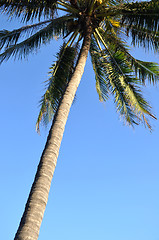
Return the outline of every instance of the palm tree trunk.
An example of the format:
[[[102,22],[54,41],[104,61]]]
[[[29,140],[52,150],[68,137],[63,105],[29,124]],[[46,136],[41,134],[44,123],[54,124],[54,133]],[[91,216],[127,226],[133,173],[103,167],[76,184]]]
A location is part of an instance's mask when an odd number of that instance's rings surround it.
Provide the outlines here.
[[[77,64],[73,75],[66,89],[61,102],[57,111],[55,115],[47,140],[45,147],[43,151],[34,181],[30,192],[20,224],[16,234],[14,240],[38,240],[39,232],[45,209],[48,200],[48,196],[53,175],[55,169],[60,147],[66,123],[68,116],[75,94],[80,82],[84,69],[90,45],[91,35],[92,29],[90,25],[86,32],[81,50]]]

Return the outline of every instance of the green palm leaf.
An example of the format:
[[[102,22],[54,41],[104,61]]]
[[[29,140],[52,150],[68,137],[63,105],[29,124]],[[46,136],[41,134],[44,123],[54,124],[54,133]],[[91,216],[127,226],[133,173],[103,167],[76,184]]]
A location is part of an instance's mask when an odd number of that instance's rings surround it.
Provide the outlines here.
[[[50,120],[52,120],[53,117],[57,110],[59,103],[60,102],[65,91],[67,85],[73,73],[75,65],[77,58],[77,54],[78,48],[77,46],[73,47],[66,47],[66,44],[63,44],[63,45],[60,50],[60,51],[57,55],[57,60],[52,66],[50,69],[51,71],[49,72],[51,76],[50,77],[47,82],[47,89],[40,102],[41,107],[37,121],[36,128],[38,132],[39,130],[39,125],[41,121],[45,126],[46,126]]]
[[[156,51],[154,52],[158,52],[159,50],[159,30],[158,32],[148,29],[132,25],[130,26],[125,26],[126,30],[126,35],[131,37],[132,39],[132,45],[135,46],[142,47],[148,50],[150,49]]]
[[[45,25],[53,21],[51,20],[46,20],[48,21],[38,22],[40,23],[25,26],[18,29],[12,30],[14,31],[9,31],[5,29],[0,31],[0,49],[4,48],[3,47],[7,48],[12,45],[16,44],[20,38],[25,38],[25,36],[28,37],[31,35],[40,28],[41,28]]]
[[[135,77],[129,61],[127,61],[127,57],[123,51],[115,49],[113,45],[106,45],[106,44],[101,34],[96,30],[100,41],[105,47],[102,53],[102,57],[100,61],[101,66],[103,64],[102,68],[104,69],[108,84],[107,85],[115,97],[115,101],[117,105],[117,108],[121,115],[123,115],[128,123],[132,124],[134,123],[138,124],[139,120],[145,122],[150,129],[150,125],[146,119],[145,114],[154,118],[156,118],[151,114],[151,109],[149,105],[146,101],[141,94],[141,90],[139,86],[141,82]]]
[[[44,17],[51,18],[52,18],[56,9],[56,6],[57,0],[45,0],[41,1],[35,0],[0,0],[0,10],[4,13],[9,15],[9,17],[16,17],[21,18],[24,23],[24,21],[26,22],[30,20],[37,19],[38,17],[39,21],[42,16]]]
[[[130,54],[128,58],[129,58],[131,62],[132,68],[135,72],[136,75],[143,84],[145,84],[146,80],[150,81],[148,82],[154,84],[158,82],[159,78],[159,65],[157,63],[151,62],[147,62],[139,60],[133,58]]]
[[[96,11],[97,17],[104,17],[111,16],[120,17],[121,15],[121,22],[125,24],[129,28],[133,25],[136,27],[145,28],[148,30],[154,31],[158,31],[159,21],[159,1],[157,0],[153,0],[151,1],[124,3],[124,1],[115,4],[115,6],[111,6],[107,5],[107,2],[103,7],[103,3],[100,4]]]
[[[125,56],[122,52],[118,51],[114,53],[109,56],[110,68],[112,72],[112,80],[113,84],[114,82],[118,83],[120,88],[123,88],[123,91],[124,99],[126,99],[132,111],[134,112],[138,119],[138,123],[140,121],[144,121],[150,129],[150,126],[147,121],[145,117],[145,114],[154,118],[156,118],[152,115],[151,111],[151,107],[150,106],[142,96],[140,86],[139,88],[140,83],[137,78],[133,77],[133,72],[128,62],[126,61]],[[107,54],[109,54],[109,51],[106,51]],[[115,72],[115,73],[113,77],[113,72]]]
[[[130,125],[137,124],[137,119],[136,115],[132,110],[131,108],[123,87],[119,78],[119,75],[114,72],[113,64],[111,64],[109,60],[107,58],[105,52],[98,49],[97,48],[95,49],[93,42],[92,42],[90,50],[93,67],[95,74],[97,86],[97,91],[99,95],[100,100],[106,100],[108,95],[108,93],[112,94],[114,97],[117,109],[122,117],[123,115],[125,119]]]
[[[124,55],[127,62],[129,62],[129,66],[131,63],[131,67],[134,72],[136,76],[141,82],[145,84],[146,79],[147,80],[151,83],[157,83],[159,79],[159,65],[155,63],[151,62],[147,62],[135,59],[129,52],[128,46],[127,46],[125,42],[121,40],[120,35],[116,34],[117,35],[110,33],[112,34],[105,34],[105,33],[104,29],[100,28],[99,31],[106,45],[107,42],[107,46],[115,52],[115,51],[120,50]]]
[[[145,28],[148,30],[152,31],[157,32],[159,27],[159,1],[157,0],[153,0],[151,1],[130,3],[126,4],[125,5],[124,9],[121,10],[122,18],[122,22],[128,26],[129,29],[133,24],[136,28]]]
[[[68,32],[67,27],[68,23],[70,22],[73,17],[72,15],[67,15],[63,17],[62,17],[52,20],[51,21],[47,26],[38,31],[34,34],[30,36],[30,37],[19,43],[17,43],[17,42],[22,34],[25,34],[26,30],[27,27],[23,29],[16,31],[10,32],[8,35],[8,31],[2,31],[0,35],[0,39],[2,39],[0,46],[3,47],[4,45],[8,45],[4,52],[0,55],[0,63],[1,63],[5,60],[7,60],[12,56],[20,58],[24,57],[24,58],[30,53],[40,48],[41,45],[49,43],[53,38],[54,37],[56,37],[60,35],[64,36],[64,34]],[[18,44],[11,45],[13,42]]]
[[[92,37],[90,49],[91,61],[92,61],[93,69],[95,74],[96,84],[96,89],[99,96],[99,100],[102,101],[104,100],[105,102],[108,97],[108,90],[107,83],[105,78],[105,74],[102,67],[104,66],[100,60],[101,56],[101,53],[98,48],[94,38]]]
[[[158,82],[159,78],[159,66],[157,63],[151,62],[142,61],[134,58],[129,52],[127,46],[124,41],[121,41],[120,38],[111,36],[110,41],[109,40],[108,38],[105,38],[109,41],[107,41],[110,47],[114,49],[115,51],[119,49],[125,56],[125,58],[131,67],[134,72],[136,76],[141,82],[141,83],[145,84],[145,83],[147,79],[149,83],[153,83],[154,84]]]

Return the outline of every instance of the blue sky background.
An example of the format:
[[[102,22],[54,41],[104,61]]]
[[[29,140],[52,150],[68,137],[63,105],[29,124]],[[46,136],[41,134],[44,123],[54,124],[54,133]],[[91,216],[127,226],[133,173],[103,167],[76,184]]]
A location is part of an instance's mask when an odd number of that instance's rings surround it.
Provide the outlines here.
[[[153,132],[151,133],[141,125],[133,129],[124,125],[116,111],[112,100],[100,104],[95,88],[95,81],[89,57],[84,75],[78,90],[76,101],[71,110],[65,131],[55,173],[52,184],[48,203],[39,235],[39,240],[61,240],[65,239],[72,240],[98,240],[159,240],[159,120],[151,122],[153,127]],[[49,68],[55,59],[55,54],[58,50],[59,44],[55,41],[47,46],[42,47],[38,54],[29,56],[28,61],[16,61],[12,59],[0,65],[0,97],[1,107],[0,128],[1,168],[0,172],[1,194],[0,202],[1,210],[0,224],[1,228],[1,239],[6,240],[13,239],[19,223],[34,177],[40,156],[49,130],[42,128],[40,137],[35,130],[35,125],[38,114],[38,107],[39,101],[44,91],[44,86],[43,82],[47,79]],[[145,95],[149,100],[158,119],[159,119],[159,89],[148,85],[144,91]],[[133,53],[135,57],[148,61],[154,61],[159,62],[159,56],[136,49]],[[0,16],[0,29],[11,29],[19,26],[16,21],[6,22],[6,17]]]

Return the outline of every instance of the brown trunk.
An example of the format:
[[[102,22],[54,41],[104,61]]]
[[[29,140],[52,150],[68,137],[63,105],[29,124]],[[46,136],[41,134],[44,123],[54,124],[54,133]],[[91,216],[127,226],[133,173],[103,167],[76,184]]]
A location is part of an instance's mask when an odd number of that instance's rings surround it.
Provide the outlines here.
[[[84,39],[79,58],[76,66],[75,71],[67,87],[53,121],[47,140],[45,147],[40,160],[35,178],[25,208],[19,227],[15,236],[14,240],[37,240],[46,205],[48,200],[48,196],[53,175],[55,169],[60,147],[64,131],[65,126],[67,119],[74,97],[82,76],[84,69],[90,45],[91,33],[91,27],[88,27],[88,29]]]

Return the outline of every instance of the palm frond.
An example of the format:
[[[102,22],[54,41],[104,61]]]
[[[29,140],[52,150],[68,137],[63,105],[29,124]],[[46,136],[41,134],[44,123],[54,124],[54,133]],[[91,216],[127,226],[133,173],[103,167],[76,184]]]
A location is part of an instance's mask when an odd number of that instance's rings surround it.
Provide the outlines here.
[[[59,8],[58,6],[58,9],[62,9],[61,10],[69,12],[73,14],[79,14],[80,10],[75,6],[71,5],[70,2],[68,4],[66,1],[60,0],[61,1],[57,1],[57,5],[58,4],[64,8]]]
[[[106,24],[106,27],[102,27],[104,26],[98,28],[98,30],[107,45],[112,47],[115,51],[116,48],[116,50],[120,49],[123,52],[127,53],[129,50],[129,48],[125,41],[121,39],[121,36],[123,32],[122,31],[120,28],[115,30],[113,26],[109,25],[108,27]],[[106,23],[107,25],[107,22]]]
[[[53,20],[45,27],[40,30],[28,38],[21,42],[13,45],[10,45],[9,39],[3,35],[4,43],[2,40],[2,46],[7,43],[8,48],[6,48],[4,52],[0,55],[0,63],[1,63],[5,60],[7,60],[12,56],[20,58],[24,57],[25,58],[29,53],[33,53],[33,51],[38,50],[42,44],[44,44],[49,43],[51,39],[52,40],[54,36],[56,37],[60,35],[64,35],[67,31],[67,25],[69,21],[73,18],[72,15],[64,16]],[[15,35],[12,31],[11,43],[13,40],[16,41],[18,40],[18,35],[15,31]]]
[[[37,17],[40,21],[41,17],[49,18],[47,17],[52,18],[56,9],[57,1],[58,0],[44,0],[40,1],[36,0],[0,0],[0,8],[1,12],[6,14],[10,17],[21,17],[23,22],[26,22],[30,20],[37,19]]]
[[[158,32],[150,30],[150,29],[143,28],[141,27],[137,27],[133,25],[129,26],[124,26],[126,29],[126,35],[131,37],[132,41],[132,45],[135,46],[140,46],[148,50],[150,49],[156,51],[154,52],[158,52],[159,50],[159,30]]]
[[[114,82],[116,78],[117,77],[119,85],[123,88],[124,92],[124,96],[127,100],[128,103],[130,107],[137,117],[138,121],[142,121],[145,122],[148,127],[151,128],[145,116],[145,114],[150,117],[155,118],[156,117],[152,115],[150,106],[141,94],[140,83],[137,78],[134,77],[133,72],[123,53],[119,51],[115,52],[117,53],[110,54],[109,59],[110,64],[113,71],[114,72],[115,70],[115,77],[112,81]],[[109,50],[107,50],[106,53],[109,54]]]
[[[103,95],[108,97],[108,93],[112,94],[115,100],[117,111],[121,114],[119,115],[123,116],[127,123],[131,125],[136,124],[138,119],[131,107],[123,86],[122,85],[119,76],[115,71],[114,73],[114,69],[109,61],[106,56],[107,56],[104,52],[104,51],[99,50],[95,50],[93,53],[93,50],[91,54],[93,65],[93,67],[95,72],[95,76],[98,76],[96,73],[97,71],[100,72],[100,81],[97,81],[98,82],[103,84],[100,84],[100,88],[99,97],[104,93],[107,93]],[[102,98],[102,100],[106,100],[106,98]],[[97,87],[97,91],[99,91],[98,89]],[[96,77],[97,79],[98,80],[99,76],[98,78]],[[95,57],[95,62],[94,60]]]
[[[126,61],[130,63],[128,64],[132,66],[131,67],[136,76],[140,81],[141,83],[145,84],[146,82],[147,81],[154,84],[158,83],[159,79],[159,66],[157,63],[151,62],[142,61],[134,58],[129,52],[129,50],[127,46],[124,41],[122,41],[118,38],[111,35],[110,39],[108,38],[106,38],[109,45],[111,49],[112,49],[115,51],[120,50],[125,56]]]
[[[27,36],[31,35],[40,28],[41,28],[45,25],[51,22],[52,22],[52,20],[49,20],[41,22],[34,24],[25,26],[18,29],[12,30],[14,31],[9,31],[5,29],[0,31],[0,49],[2,49],[4,47],[8,48],[10,46],[16,44],[21,37],[24,38],[25,36],[29,37]]]
[[[147,62],[135,59],[136,58],[131,58],[131,60],[132,68],[134,69],[136,76],[140,79],[143,84],[145,84],[145,81],[147,80],[150,82],[148,83],[152,83],[154,84],[158,82],[159,78],[159,65],[157,63],[151,62]]]
[[[121,117],[123,117],[123,118],[126,122],[127,123],[132,126],[135,124],[138,125],[139,119],[136,113],[132,107],[129,99],[126,92],[124,87],[122,83],[121,85],[121,80],[120,75],[116,74],[114,76],[114,64],[113,66],[110,62],[109,65],[106,69],[106,61],[105,63],[105,70],[107,77],[109,80],[109,85],[108,85],[112,95],[113,95],[116,106],[117,112],[119,112]]]
[[[110,45],[108,46],[98,31],[96,30],[98,36],[100,41],[101,41],[105,48],[102,53],[102,56],[100,60],[101,64],[103,64],[102,68],[105,70],[105,75],[110,84],[106,84],[114,95],[117,108],[121,115],[123,115],[128,123],[132,124],[134,123],[138,124],[138,122],[143,121],[150,129],[150,125],[146,119],[145,114],[150,117],[155,118],[151,112],[151,108],[141,94],[140,81],[135,77],[129,61],[127,59],[124,52],[115,49]]]
[[[137,2],[134,3],[134,2],[126,4],[125,5],[124,9],[120,10],[120,12],[122,15],[122,22],[128,26],[129,29],[133,24],[136,28],[144,28],[151,31],[158,32],[159,30],[159,1],[157,0],[151,0],[153,1]]]
[[[104,94],[104,98],[102,97],[102,100],[106,100],[106,97],[107,99],[109,93],[113,95],[114,96],[117,109],[118,112],[120,112],[120,115],[124,117],[127,123],[131,125],[136,124],[137,124],[137,117],[135,113],[133,111],[128,100],[123,87],[121,84],[119,76],[112,66],[111,62],[109,60],[109,54],[106,54],[104,50],[97,48],[97,47],[93,38],[92,37],[91,48],[90,48],[92,63],[93,63],[93,67],[97,81],[97,87],[99,82],[100,84],[100,89],[96,88],[100,99]]]
[[[100,28],[99,31],[108,47],[114,52],[120,50],[125,56],[126,61],[128,62],[136,76],[141,82],[141,83],[145,84],[145,82],[147,79],[149,83],[153,83],[154,84],[158,82],[159,78],[159,65],[156,63],[151,62],[147,62],[135,59],[129,52],[129,49],[125,42],[121,40],[119,36],[114,34],[105,34],[105,33],[104,29]]]
[[[159,28],[159,1],[157,0],[150,0],[152,1],[134,2],[126,3],[122,2],[113,6],[109,7],[111,6],[104,5],[104,8],[99,11],[96,12],[97,17],[103,17],[112,16],[121,17],[121,23],[122,23],[126,24],[129,28],[133,25],[137,27],[140,27],[157,32]]]
[[[150,1],[132,2],[124,4],[124,9],[122,11],[127,14],[127,13],[129,14],[133,13],[135,16],[136,14],[143,15],[150,15],[154,16],[152,15],[158,16],[159,12],[158,13],[159,9],[159,1],[157,0],[152,0]]]
[[[109,92],[108,91],[107,83],[105,79],[105,73],[103,72],[102,63],[100,60],[101,56],[101,54],[98,47],[97,46],[95,39],[92,37],[91,41],[90,50],[91,59],[93,67],[94,73],[95,73],[96,85],[96,89],[99,96],[99,100],[102,101],[104,100],[105,102],[108,97]]]
[[[77,59],[78,46],[72,47],[66,47],[65,43],[61,48],[59,53],[57,55],[57,60],[52,66],[50,69],[50,75],[51,75],[47,82],[48,82],[46,91],[42,98],[40,102],[41,107],[37,121],[36,126],[37,131],[39,131],[39,125],[41,122],[46,126],[50,120],[52,120],[53,116],[55,113],[58,107],[67,85],[73,73],[75,64]]]

